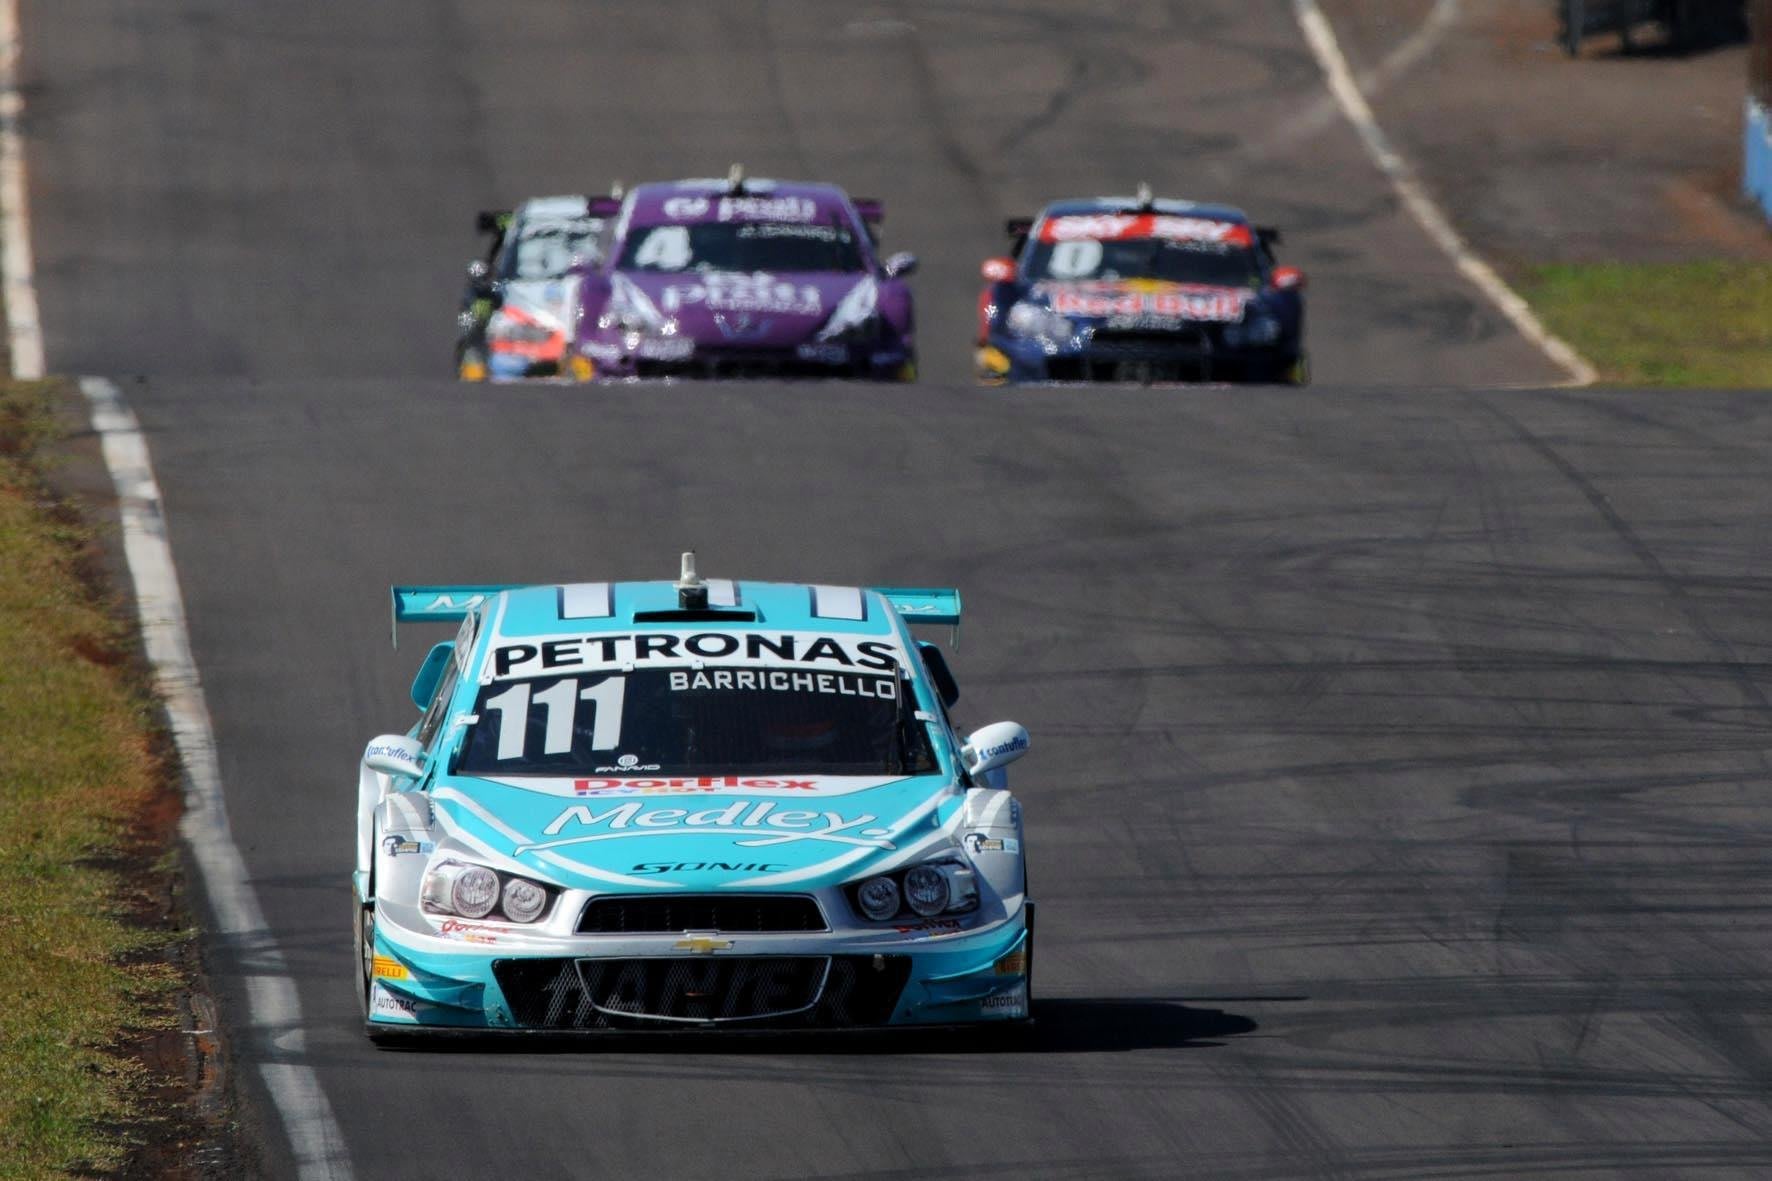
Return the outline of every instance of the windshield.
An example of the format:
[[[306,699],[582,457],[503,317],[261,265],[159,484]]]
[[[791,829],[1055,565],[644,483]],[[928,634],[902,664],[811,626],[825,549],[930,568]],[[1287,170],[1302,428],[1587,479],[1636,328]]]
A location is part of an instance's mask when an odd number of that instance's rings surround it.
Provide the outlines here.
[[[1034,246],[1024,273],[1031,280],[1090,281],[1137,279],[1220,286],[1261,286],[1261,274],[1255,251],[1246,244],[1157,238],[1108,239],[1078,238],[1055,242],[1040,242]]]
[[[508,257],[508,277],[521,280],[562,278],[576,263],[593,259],[597,256],[596,241],[603,219],[584,219],[566,223],[549,223],[523,227]]]
[[[455,771],[481,775],[721,774],[731,772],[796,772],[839,775],[915,774],[937,770],[927,733],[896,674],[810,672],[784,668],[711,666],[505,681],[482,687]]]
[[[753,272],[859,272],[866,268],[862,252],[850,228],[839,224],[784,223],[765,222],[711,223],[637,227],[628,237],[619,264],[620,269],[657,272],[704,271]]]

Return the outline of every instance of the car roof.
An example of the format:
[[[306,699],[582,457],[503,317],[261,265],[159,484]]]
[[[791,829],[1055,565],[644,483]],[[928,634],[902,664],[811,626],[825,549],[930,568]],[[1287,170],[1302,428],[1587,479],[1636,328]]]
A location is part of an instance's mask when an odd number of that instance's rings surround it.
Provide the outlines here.
[[[516,218],[521,220],[532,219],[562,220],[583,218],[589,215],[589,199],[584,195],[560,195],[532,198],[525,201],[515,211]]]
[[[1050,202],[1042,211],[1042,217],[1131,212],[1138,212],[1141,208],[1137,197],[1103,197],[1067,199]],[[1169,215],[1180,215],[1247,224],[1249,219],[1244,211],[1234,206],[1202,203],[1158,197],[1149,203],[1149,211]]]
[[[670,581],[574,583],[523,587],[506,591],[487,606],[489,630],[502,637],[526,637],[627,631],[635,627],[696,629],[701,631],[790,630],[893,637],[897,631],[897,612],[879,592],[862,588],[809,584],[707,579],[708,608],[682,611],[677,584]]]

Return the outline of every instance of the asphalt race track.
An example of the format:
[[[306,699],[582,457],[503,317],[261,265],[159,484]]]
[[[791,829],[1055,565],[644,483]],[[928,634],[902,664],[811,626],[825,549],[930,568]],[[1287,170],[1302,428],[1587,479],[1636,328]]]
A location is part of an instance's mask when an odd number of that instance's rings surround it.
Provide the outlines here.
[[[1260,146],[1321,91],[1286,4],[1045,5],[617,4],[27,0],[24,7],[35,245],[53,368],[116,376],[149,433],[240,844],[308,1015],[307,1047],[361,1177],[862,1178],[979,1177],[1742,1177],[1772,1171],[1772,808],[1768,808],[1772,407],[1761,395],[1504,391],[1556,378],[1410,226],[1341,124],[1274,154]],[[419,640],[387,649],[389,582],[666,576],[691,545],[709,575],[963,586],[961,722],[1023,721],[1036,749],[1017,769],[1041,913],[1034,1036],[1021,1048],[927,1039],[377,1052],[360,1036],[348,933],[354,762],[368,736],[407,725]],[[723,169],[734,158],[762,173],[824,175],[888,202],[888,242],[919,252],[925,381],[916,386],[466,387],[443,378],[473,210],[530,193]],[[1138,181],[1235,200],[1292,231],[1290,258],[1310,269],[1317,389],[980,391],[963,381],[976,270],[1005,217],[1059,192],[1125,189]],[[238,1013],[247,969],[234,948],[211,949],[225,1012]],[[292,1171],[274,1119],[261,1111],[265,1173]],[[282,1052],[245,1038],[239,1067]]]

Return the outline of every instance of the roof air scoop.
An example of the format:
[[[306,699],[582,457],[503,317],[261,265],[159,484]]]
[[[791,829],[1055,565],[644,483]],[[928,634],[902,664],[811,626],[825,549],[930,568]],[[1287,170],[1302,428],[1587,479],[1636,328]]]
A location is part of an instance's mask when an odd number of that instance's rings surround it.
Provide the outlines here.
[[[684,610],[706,610],[709,604],[709,595],[707,583],[697,574],[694,551],[686,551],[682,554],[680,579],[675,584],[679,598],[679,609]]]
[[[1151,187],[1148,182],[1140,182],[1137,188],[1135,200],[1138,210],[1148,210],[1152,208],[1154,201]]]
[[[728,194],[733,195],[742,195],[745,190],[745,173],[742,164],[734,163],[730,166],[727,178]]]

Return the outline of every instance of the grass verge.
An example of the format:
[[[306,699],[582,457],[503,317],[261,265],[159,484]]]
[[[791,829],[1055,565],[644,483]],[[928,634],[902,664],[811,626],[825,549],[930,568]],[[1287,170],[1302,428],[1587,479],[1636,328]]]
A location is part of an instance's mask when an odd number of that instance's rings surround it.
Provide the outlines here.
[[[0,1178],[9,1180],[122,1170],[147,1138],[157,1080],[129,1048],[172,1023],[172,999],[182,982],[166,951],[175,935],[140,921],[170,889],[171,869],[161,854],[168,835],[168,781],[146,690],[133,672],[131,636],[101,599],[91,572],[91,537],[75,516],[49,494],[46,476],[51,450],[64,435],[56,413],[60,391],[53,383],[0,383],[0,753],[0,971],[4,971],[6,1004],[0,1005]]]
[[[1528,269],[1519,290],[1551,330],[1589,359],[1607,382],[1648,386],[1713,387],[1772,387],[1772,265],[1735,260],[1679,263],[1542,264]]]

